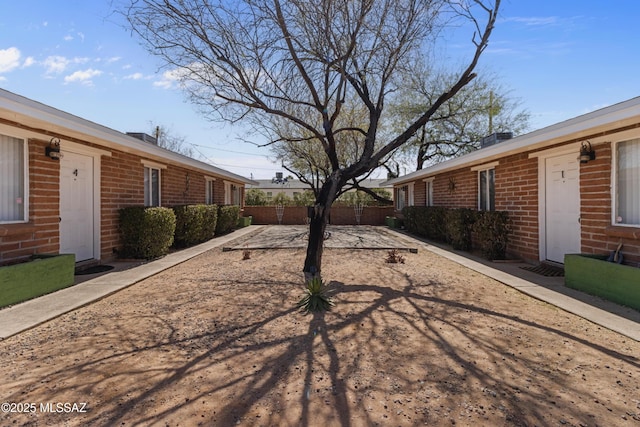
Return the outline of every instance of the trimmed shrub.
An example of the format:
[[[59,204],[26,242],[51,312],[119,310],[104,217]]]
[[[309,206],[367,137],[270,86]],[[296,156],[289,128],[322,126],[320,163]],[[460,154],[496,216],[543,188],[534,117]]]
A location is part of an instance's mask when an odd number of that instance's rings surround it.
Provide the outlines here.
[[[184,247],[189,246],[203,242],[213,237],[215,231],[217,216],[217,206],[213,205],[185,205],[183,206],[177,206],[172,208],[176,216],[176,226],[174,244],[177,247]]]
[[[176,215],[172,209],[160,207],[128,207],[120,209],[119,214],[120,219],[119,228],[122,242],[122,246],[119,255],[125,258],[135,258],[150,259],[159,257],[168,253],[169,249],[173,242],[176,225]]]
[[[422,236],[435,241],[446,242],[445,216],[447,208],[431,206],[411,206],[403,208],[403,213],[405,226],[409,232]]]
[[[218,205],[202,205],[204,212],[204,220],[202,229],[203,237],[204,241],[213,238],[216,233],[218,214]]]
[[[467,251],[472,248],[472,238],[471,233],[473,225],[477,217],[477,211],[466,208],[458,208],[456,209],[448,209],[445,214],[445,226],[447,242],[452,245],[453,249]]]
[[[486,211],[479,213],[477,220],[473,226],[473,230],[476,234],[480,248],[484,257],[490,260],[502,259],[506,259],[506,252],[508,241],[508,236],[511,232],[511,226],[508,212],[504,211]]]
[[[236,205],[227,205],[218,207],[217,222],[215,232],[216,235],[224,234],[233,230],[237,225],[240,215],[240,207]]]
[[[472,209],[462,208],[455,208],[412,206],[403,208],[405,228],[411,233],[422,236],[434,241],[445,242],[452,245],[454,249],[467,251],[472,249],[472,232],[475,233],[475,240],[482,252],[483,256],[490,260],[505,259],[508,240],[508,236],[511,232],[511,226],[507,211],[487,211],[479,212]]]

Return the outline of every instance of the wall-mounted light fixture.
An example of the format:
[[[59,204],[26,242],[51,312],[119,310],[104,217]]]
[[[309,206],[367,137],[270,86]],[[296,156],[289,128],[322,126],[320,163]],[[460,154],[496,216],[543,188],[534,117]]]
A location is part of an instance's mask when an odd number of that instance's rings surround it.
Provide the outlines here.
[[[62,158],[62,154],[60,151],[60,141],[58,138],[52,137],[50,141],[48,146],[46,147],[45,154],[52,159],[56,160],[60,160]]]
[[[580,163],[587,163],[591,160],[595,160],[596,158],[595,151],[593,150],[591,145],[589,141],[584,141],[586,142],[582,142],[579,159]]]

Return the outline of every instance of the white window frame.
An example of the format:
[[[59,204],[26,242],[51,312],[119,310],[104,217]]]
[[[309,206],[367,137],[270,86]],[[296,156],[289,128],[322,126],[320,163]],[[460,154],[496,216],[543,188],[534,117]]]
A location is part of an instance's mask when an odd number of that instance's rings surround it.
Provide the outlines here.
[[[423,180],[425,183],[425,206],[434,206],[433,191],[433,185],[435,178],[436,177],[431,177]]]
[[[496,193],[495,188],[495,168],[500,162],[493,162],[491,163],[485,164],[471,168],[472,171],[477,171],[478,175],[478,181],[477,206],[479,211],[495,211],[495,197]],[[487,197],[486,202],[487,206],[481,206],[481,192],[482,190],[481,173],[486,171]],[[491,209],[490,185],[489,176],[489,171],[493,171],[494,179],[494,192],[493,209]]]
[[[618,156],[619,144],[636,140],[640,140],[639,136],[627,138],[612,143],[612,158],[611,181],[612,185],[611,186],[612,191],[611,198],[611,224],[615,226],[636,228],[640,227],[640,224],[619,222],[618,219],[619,198],[618,171]],[[636,191],[640,191],[640,187]]]
[[[162,164],[157,163],[146,160],[141,161],[144,167],[144,171],[143,172],[146,179],[147,170],[149,170],[149,188],[144,188],[145,195],[148,190],[149,192],[150,205],[146,203],[146,196],[144,201],[144,205],[150,207],[158,207],[162,206],[162,170],[167,168],[167,166]],[[153,203],[152,197],[153,197],[152,179],[151,174],[153,170],[158,170],[158,198],[157,205]],[[143,184],[144,186],[144,179]]]
[[[29,195],[30,197],[29,188],[29,152],[28,139],[22,136],[18,136],[10,133],[4,132],[4,130],[0,130],[4,136],[22,141],[23,148],[22,155],[22,162],[23,166],[22,170],[23,176],[22,201],[23,208],[22,211],[22,218],[18,220],[2,220],[0,217],[0,224],[10,224],[29,223]]]
[[[211,205],[216,203],[214,201],[215,194],[215,190],[214,183],[216,179],[212,177],[205,177],[205,204]]]

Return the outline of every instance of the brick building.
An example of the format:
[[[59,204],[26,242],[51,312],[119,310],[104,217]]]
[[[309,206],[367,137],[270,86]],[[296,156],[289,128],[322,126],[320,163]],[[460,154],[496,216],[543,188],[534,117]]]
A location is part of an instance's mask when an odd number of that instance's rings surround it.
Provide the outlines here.
[[[532,262],[547,261],[563,263],[565,253],[608,254],[622,244],[625,264],[640,266],[640,96],[521,136],[490,145],[465,155],[389,181],[394,187],[397,216],[405,205],[459,207],[487,210],[508,211],[514,224],[507,252]]]
[[[93,260],[104,261],[113,258],[119,245],[118,210],[126,206],[167,206],[202,203],[243,205],[244,186],[255,182],[238,175],[162,148],[153,143],[153,138],[145,140],[113,130],[4,90],[0,90],[0,266],[39,253],[74,253],[77,261]]]

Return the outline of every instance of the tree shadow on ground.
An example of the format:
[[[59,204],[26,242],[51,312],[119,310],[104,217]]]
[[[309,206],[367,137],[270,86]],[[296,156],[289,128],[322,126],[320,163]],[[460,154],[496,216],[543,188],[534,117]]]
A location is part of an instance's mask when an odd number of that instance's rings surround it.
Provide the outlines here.
[[[618,360],[629,370],[640,370],[639,358],[592,342],[557,328],[532,322],[521,317],[439,297],[438,289],[447,285],[436,281],[417,283],[407,276],[393,286],[336,282],[328,284],[338,305],[336,311],[303,316],[290,305],[292,290],[301,291],[299,284],[258,280],[233,282],[237,310],[235,318],[200,318],[188,310],[177,320],[168,312],[121,313],[139,327],[133,329],[119,328],[117,318],[110,327],[67,336],[67,345],[59,347],[59,354],[49,354],[52,365],[40,363],[24,375],[5,378],[4,401],[26,401],[31,394],[47,390],[59,397],[93,396],[103,407],[93,407],[80,424],[100,425],[143,424],[199,412],[202,425],[355,425],[374,425],[380,422],[372,413],[394,410],[389,419],[398,420],[409,396],[413,396],[411,419],[404,421],[428,423],[440,415],[430,402],[438,399],[440,408],[459,405],[460,396],[480,386],[489,399],[500,399],[497,408],[512,425],[548,424],[546,402],[559,391],[584,393],[564,376],[545,371],[534,350],[516,352],[513,335],[530,329],[567,342],[573,347]],[[538,371],[546,380],[527,390],[518,379]],[[242,302],[254,292],[265,293],[263,307]],[[71,365],[56,365],[56,357],[70,354],[75,356]],[[60,420],[72,424],[79,421],[76,414],[58,414]],[[197,406],[214,400],[215,411],[200,411]],[[578,406],[566,409],[576,420],[584,416]],[[473,325],[482,320],[494,325],[477,332]],[[257,411],[267,398],[277,403],[267,410]],[[155,403],[174,394],[177,398],[157,408]],[[391,396],[391,401],[379,408],[381,396]],[[358,357],[347,359],[342,355],[347,350]],[[275,334],[286,325],[289,335]],[[212,304],[194,299],[188,304]]]

